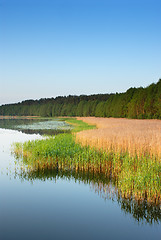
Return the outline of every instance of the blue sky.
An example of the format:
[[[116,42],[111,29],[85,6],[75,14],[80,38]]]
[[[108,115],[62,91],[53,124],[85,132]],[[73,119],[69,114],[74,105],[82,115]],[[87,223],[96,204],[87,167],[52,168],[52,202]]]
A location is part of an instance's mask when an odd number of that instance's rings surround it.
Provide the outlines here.
[[[15,102],[21,101],[25,99],[35,99],[69,95],[75,95],[101,93],[122,92],[131,87],[147,86],[153,82],[157,82],[161,76],[161,0],[155,0],[54,0],[0,0],[0,104]]]

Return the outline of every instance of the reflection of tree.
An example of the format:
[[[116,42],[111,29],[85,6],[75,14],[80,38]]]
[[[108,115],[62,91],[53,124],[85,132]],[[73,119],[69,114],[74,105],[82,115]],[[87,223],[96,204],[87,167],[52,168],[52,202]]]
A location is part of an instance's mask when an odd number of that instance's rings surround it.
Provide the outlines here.
[[[0,128],[9,129],[15,129],[16,126],[21,125],[28,125],[33,123],[40,122],[40,120],[36,119],[28,119],[30,118],[26,119],[19,119],[12,118],[8,119],[0,119]]]
[[[63,133],[68,133],[71,131],[69,130],[56,130],[46,129],[42,130],[40,129],[36,130],[32,129],[17,129],[17,130],[23,132],[21,133],[32,134],[49,135],[55,135]]]
[[[17,130],[23,133],[30,134],[50,135],[56,135],[62,133],[68,133],[71,131],[69,130],[65,130],[57,129],[59,130],[51,129],[28,129],[28,126],[37,123],[44,122],[44,124],[47,123],[48,119],[44,120],[36,119],[16,119],[12,118],[14,119],[0,119],[0,128],[7,129],[12,129]],[[27,126],[24,129],[18,126]]]
[[[86,171],[79,169],[76,170],[71,168],[72,169],[63,168],[58,166],[54,169],[32,170],[26,170],[22,168],[19,173],[15,172],[15,176],[17,176],[21,179],[33,182],[36,180],[40,180],[44,181],[48,180],[55,181],[55,182],[59,179],[71,180],[75,180],[75,182],[81,182],[89,185],[91,189],[95,191],[101,198],[105,199],[111,199],[118,202],[121,208],[126,214],[130,214],[135,220],[139,222],[151,224],[156,223],[161,223],[161,215],[160,206],[153,203],[147,203],[146,199],[142,200],[137,200],[132,198],[132,193],[127,196],[127,194],[123,194],[117,187],[116,182],[110,178],[106,177],[98,172],[90,171]]]

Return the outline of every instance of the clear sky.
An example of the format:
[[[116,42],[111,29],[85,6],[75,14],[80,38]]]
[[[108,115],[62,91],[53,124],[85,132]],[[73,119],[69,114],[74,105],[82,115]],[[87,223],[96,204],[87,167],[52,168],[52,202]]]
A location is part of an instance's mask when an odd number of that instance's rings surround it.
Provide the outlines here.
[[[161,0],[0,0],[0,104],[15,102],[21,101],[25,99],[35,99],[69,95],[120,92],[126,91],[130,87],[148,86],[153,82],[157,82],[161,76]]]

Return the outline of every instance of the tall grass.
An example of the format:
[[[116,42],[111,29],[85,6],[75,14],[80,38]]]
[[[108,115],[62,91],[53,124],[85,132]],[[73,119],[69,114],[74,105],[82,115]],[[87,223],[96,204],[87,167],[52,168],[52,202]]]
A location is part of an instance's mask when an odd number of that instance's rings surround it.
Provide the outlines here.
[[[145,200],[157,204],[161,204],[161,164],[155,156],[146,155],[138,156],[131,156],[128,151],[124,152],[118,151],[118,152],[99,150],[96,148],[92,148],[89,146],[82,146],[80,143],[76,142],[75,136],[71,134],[61,134],[54,137],[47,138],[43,140],[28,141],[23,144],[15,144],[14,148],[14,152],[17,157],[23,157],[23,161],[27,166],[33,170],[42,171],[56,169],[73,169],[76,171],[81,171],[101,174],[105,178],[110,178],[118,188],[121,195],[125,198],[133,198],[140,201]]]
[[[85,145],[89,145],[98,149],[104,149],[105,151],[120,152],[120,153],[124,152],[128,152],[130,156],[137,156],[138,158],[147,157],[154,158],[161,162],[161,120],[139,120],[123,119],[105,118],[85,117],[77,118],[90,124],[96,124],[98,129],[94,129],[89,131],[84,131],[77,134],[77,139],[81,144]]]

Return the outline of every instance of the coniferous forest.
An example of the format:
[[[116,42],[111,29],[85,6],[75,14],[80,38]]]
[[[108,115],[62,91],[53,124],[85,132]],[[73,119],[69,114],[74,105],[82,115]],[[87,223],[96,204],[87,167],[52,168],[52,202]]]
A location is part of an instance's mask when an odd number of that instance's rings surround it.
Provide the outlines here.
[[[61,96],[54,98],[45,98],[38,100],[28,100],[15,104],[8,104],[0,106],[0,115],[7,116],[38,116],[45,117],[68,116],[85,116],[108,117],[116,117],[144,119],[161,119],[161,78],[156,84],[154,83],[147,87],[133,88],[128,89],[125,93],[107,94],[86,95],[76,96],[70,96],[72,95],[61,97]]]

